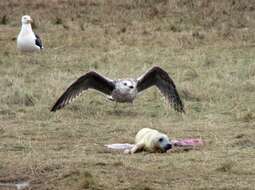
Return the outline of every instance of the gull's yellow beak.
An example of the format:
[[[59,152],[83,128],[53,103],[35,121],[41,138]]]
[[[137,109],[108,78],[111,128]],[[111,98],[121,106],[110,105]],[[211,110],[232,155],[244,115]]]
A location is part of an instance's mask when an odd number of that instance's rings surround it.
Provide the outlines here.
[[[30,18],[28,21],[31,23],[34,21]]]

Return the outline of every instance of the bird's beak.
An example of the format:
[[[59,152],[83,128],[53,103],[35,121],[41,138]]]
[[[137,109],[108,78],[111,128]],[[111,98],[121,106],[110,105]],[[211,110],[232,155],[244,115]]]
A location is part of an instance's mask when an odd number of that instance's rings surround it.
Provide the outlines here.
[[[30,18],[29,21],[31,23],[34,21]]]

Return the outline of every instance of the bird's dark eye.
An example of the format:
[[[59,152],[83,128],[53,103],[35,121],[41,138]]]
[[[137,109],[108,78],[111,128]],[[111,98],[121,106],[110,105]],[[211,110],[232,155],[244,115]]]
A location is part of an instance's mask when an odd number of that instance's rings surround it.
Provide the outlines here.
[[[125,87],[127,84],[128,83],[124,83]]]
[[[163,140],[163,138],[159,138],[159,142],[162,142]]]

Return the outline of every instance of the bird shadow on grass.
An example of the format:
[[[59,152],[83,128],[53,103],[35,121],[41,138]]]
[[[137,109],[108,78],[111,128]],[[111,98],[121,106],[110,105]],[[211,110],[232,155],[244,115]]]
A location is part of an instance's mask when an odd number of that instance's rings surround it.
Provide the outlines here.
[[[139,115],[139,113],[132,110],[125,110],[115,109],[113,110],[108,110],[106,111],[107,115],[123,116],[128,116],[135,117],[141,115],[140,113]]]

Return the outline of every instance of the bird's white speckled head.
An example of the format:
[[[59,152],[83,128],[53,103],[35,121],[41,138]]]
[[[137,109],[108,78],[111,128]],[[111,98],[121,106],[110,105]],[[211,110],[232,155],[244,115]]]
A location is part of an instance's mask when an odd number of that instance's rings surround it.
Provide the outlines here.
[[[118,80],[116,84],[116,88],[119,89],[123,92],[127,92],[131,93],[137,91],[136,88],[137,82],[135,80],[131,79],[125,79],[123,80]]]

